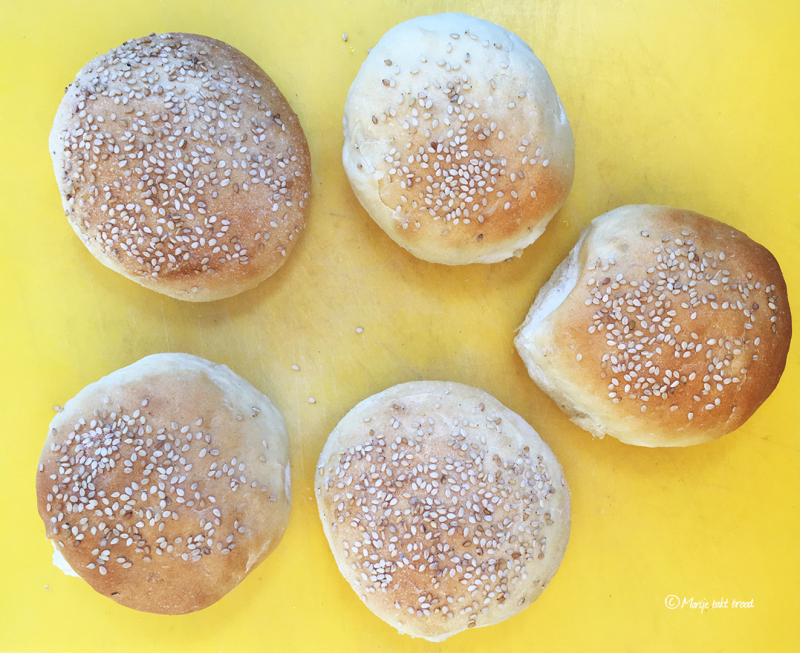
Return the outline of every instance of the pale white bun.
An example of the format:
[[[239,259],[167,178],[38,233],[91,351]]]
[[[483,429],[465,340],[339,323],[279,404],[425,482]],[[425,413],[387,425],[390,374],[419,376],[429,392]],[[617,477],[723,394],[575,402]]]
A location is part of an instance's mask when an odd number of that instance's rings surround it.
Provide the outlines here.
[[[226,367],[188,354],[155,354],[115,372],[81,390],[52,421],[39,464],[36,487],[39,513],[56,550],[54,564],[85,579],[93,589],[125,606],[148,612],[177,615],[206,608],[231,590],[276,548],[285,530],[291,506],[288,438],[283,418],[270,400]]]
[[[420,259],[442,264],[494,263],[516,255],[540,236],[571,190],[574,170],[574,142],[566,113],[544,66],[524,41],[496,24],[457,12],[415,18],[391,28],[368,55],[349,91],[344,109],[344,166],[356,196],[373,219],[392,239]]]
[[[638,205],[617,208],[594,219],[571,252],[540,291],[514,342],[533,380],[565,411],[572,421],[596,436],[610,435],[627,443],[645,446],[685,446],[713,440],[741,426],[775,389],[784,368],[792,330],[786,286],[778,263],[767,249],[728,225],[690,211],[660,206]]]
[[[553,578],[564,556],[570,532],[570,494],[561,467],[551,450],[523,419],[483,391],[456,383],[426,381],[400,384],[361,402],[344,417],[329,437],[319,459],[315,486],[321,521],[339,570],[369,609],[401,633],[437,642],[468,628],[492,625],[511,617],[532,603]]]
[[[186,301],[209,301],[231,296],[258,285],[282,265],[303,230],[311,183],[310,155],[300,122],[277,87],[257,64],[228,44],[197,34],[168,33],[131,40],[88,63],[78,74],[61,101],[50,136],[49,146],[65,213],[82,242],[101,263],[149,289]]]

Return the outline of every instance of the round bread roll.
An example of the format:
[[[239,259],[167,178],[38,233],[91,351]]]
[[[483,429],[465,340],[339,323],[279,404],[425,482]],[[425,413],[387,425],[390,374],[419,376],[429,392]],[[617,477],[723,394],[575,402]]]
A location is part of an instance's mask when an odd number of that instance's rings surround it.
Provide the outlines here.
[[[645,446],[685,446],[713,440],[741,426],[775,389],[784,368],[792,331],[786,287],[778,263],[768,250],[732,227],[693,212],[668,207],[642,205],[620,207],[593,220],[576,245],[540,291],[514,342],[533,380],[565,411],[573,422],[600,438],[606,433],[627,443]]]
[[[415,18],[389,29],[367,57],[349,91],[344,109],[344,166],[356,196],[373,219],[396,242],[420,259],[442,264],[493,263],[518,255],[540,236],[571,190],[574,168],[574,142],[567,115],[544,66],[524,40],[495,24],[456,12]]]
[[[57,565],[83,578],[98,592],[129,608],[163,614],[181,614],[206,608],[230,591],[277,547],[287,525],[291,503],[287,432],[281,415],[267,398],[226,367],[187,354],[158,354],[147,357],[82,389],[52,421],[40,460],[37,477],[38,508],[56,552]]]
[[[321,521],[339,570],[371,611],[402,633],[436,642],[469,628],[492,625],[519,613],[539,596],[556,573],[566,550],[570,529],[570,493],[557,458],[528,423],[485,392],[457,383],[425,381],[398,385],[364,400],[348,413],[331,434],[320,457],[315,486]]]
[[[191,301],[213,301],[253,288],[280,268],[304,227],[311,180],[309,148],[297,117],[271,79],[254,62],[230,45],[204,36],[170,33],[131,40],[88,63],[79,73],[60,104],[50,137],[50,148],[63,205],[70,224],[92,254],[105,265],[144,286],[175,298]]]

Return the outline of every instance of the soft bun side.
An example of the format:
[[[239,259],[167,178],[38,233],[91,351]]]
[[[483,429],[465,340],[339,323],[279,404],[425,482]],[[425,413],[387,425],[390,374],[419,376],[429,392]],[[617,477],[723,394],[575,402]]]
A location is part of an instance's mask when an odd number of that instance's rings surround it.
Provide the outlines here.
[[[283,418],[268,398],[224,366],[185,354],[156,354],[113,373],[80,391],[53,420],[40,460],[37,476],[38,507],[49,538],[67,567],[88,582],[96,591],[130,608],[165,614],[180,614],[206,608],[231,590],[277,546],[287,525],[291,503],[287,482],[289,473],[288,440]]]
[[[606,433],[628,443],[646,446],[684,446],[713,440],[741,426],[769,396],[782,375],[791,338],[791,319],[786,288],[779,266],[769,251],[734,228],[693,212],[666,207],[640,205],[621,207],[596,218],[581,236],[581,240],[539,295],[514,342],[533,380],[581,427],[600,437]],[[569,284],[563,284],[565,269],[570,269]],[[541,309],[546,303],[553,308],[545,315]]]
[[[548,372],[537,364],[538,357],[533,355],[531,349],[535,342],[532,335],[540,325],[566,301],[577,283],[580,271],[579,256],[582,244],[588,232],[588,228],[581,233],[577,243],[562,262],[558,266],[551,277],[539,291],[515,339],[515,344],[526,365],[529,376],[570,418],[574,423],[598,437],[603,437],[607,432],[607,428],[604,424],[598,423],[590,411],[591,407],[581,403],[579,393],[569,391],[562,379],[562,383],[557,383],[550,377]]]
[[[570,496],[559,462],[529,424],[485,392],[455,383],[425,381],[401,384],[364,400],[346,415],[331,434],[321,454],[315,486],[322,525],[340,571],[369,609],[401,633],[438,642],[466,629],[499,623],[521,611],[538,597],[556,573],[566,549],[570,527]]]
[[[415,18],[390,29],[367,57],[349,91],[345,105],[343,163],[356,196],[370,215],[392,239],[420,259],[442,264],[493,263],[517,256],[544,231],[545,227],[564,202],[572,185],[574,166],[574,142],[566,113],[544,66],[524,40],[495,24],[456,12]]]

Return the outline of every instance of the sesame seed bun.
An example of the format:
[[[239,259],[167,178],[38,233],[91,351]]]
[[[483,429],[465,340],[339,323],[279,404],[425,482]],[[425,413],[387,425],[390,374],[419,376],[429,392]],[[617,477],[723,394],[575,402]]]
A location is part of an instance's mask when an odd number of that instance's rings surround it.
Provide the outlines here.
[[[56,115],[49,143],[63,206],[71,225],[91,253],[105,265],[147,288],[186,301],[208,301],[228,297],[256,286],[280,268],[304,227],[311,180],[309,151],[300,122],[274,83],[254,62],[230,45],[204,36],[170,33],[131,40],[86,64],[68,88]]]
[[[469,628],[492,625],[519,613],[539,596],[556,573],[566,550],[570,529],[570,493],[557,458],[529,424],[485,392],[457,383],[425,381],[398,385],[364,400],[348,413],[331,434],[320,457],[315,486],[322,525],[341,573],[372,612],[402,633],[436,642]]]
[[[349,91],[344,112],[344,166],[356,196],[373,219],[396,242],[418,258],[450,265],[497,262],[516,255],[540,236],[571,190],[574,170],[574,142],[566,113],[544,66],[524,40],[495,24],[463,14],[446,13],[412,19],[389,30],[367,57]]]
[[[267,398],[226,367],[184,354],[158,354],[147,357],[82,389],[52,421],[40,460],[37,477],[38,508],[48,537],[65,560],[57,560],[89,583],[93,589],[127,607],[161,614],[181,614],[206,608],[235,587],[275,549],[287,525],[291,505],[287,433],[282,416]]]
[[[621,207],[597,217],[581,235],[580,240],[539,293],[514,342],[532,378],[578,425],[600,438],[606,433],[627,443],[645,446],[685,446],[713,440],[741,426],[775,389],[784,368],[792,331],[786,287],[779,265],[768,250],[731,226],[693,212],[667,207],[642,205]]]

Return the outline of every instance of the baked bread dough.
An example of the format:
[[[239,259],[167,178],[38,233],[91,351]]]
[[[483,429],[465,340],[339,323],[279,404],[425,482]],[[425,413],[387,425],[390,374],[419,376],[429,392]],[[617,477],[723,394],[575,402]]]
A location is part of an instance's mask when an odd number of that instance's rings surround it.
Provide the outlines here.
[[[266,397],[226,367],[186,354],[155,354],[115,372],[81,390],[52,421],[39,463],[36,486],[39,513],[57,553],[56,561],[84,579],[93,589],[125,606],[148,612],[181,614],[206,608],[235,587],[276,548],[287,525],[291,504],[288,437],[282,416]]]
[[[538,294],[514,342],[533,380],[568,414],[571,420],[597,437],[609,434],[627,443],[645,446],[685,446],[713,440],[741,426],[774,390],[784,369],[792,331],[786,286],[779,265],[768,250],[731,226],[690,211],[660,206],[624,206],[597,217],[582,234],[578,243]]]
[[[511,617],[532,603],[553,578],[564,556],[570,532],[570,495],[561,467],[550,449],[524,420],[483,391],[456,383],[424,381],[398,385],[361,402],[343,418],[328,438],[319,460],[315,486],[321,521],[339,570],[369,609],[400,632],[432,641],[441,641],[468,628],[492,625]]]
[[[250,59],[228,44],[201,35],[169,33],[131,40],[86,64],[67,90],[56,115],[49,143],[64,209],[72,227],[91,253],[103,264],[142,285],[175,298],[191,301],[208,301],[228,297],[254,287],[281,267],[304,227],[311,182],[309,149],[299,120],[271,79]]]
[[[368,55],[349,91],[345,105],[343,163],[356,196],[373,219],[392,239],[420,259],[443,264],[494,263],[517,255],[541,235],[570,192],[574,170],[574,142],[567,115],[544,66],[524,41],[496,24],[455,12],[415,18],[391,28]]]

